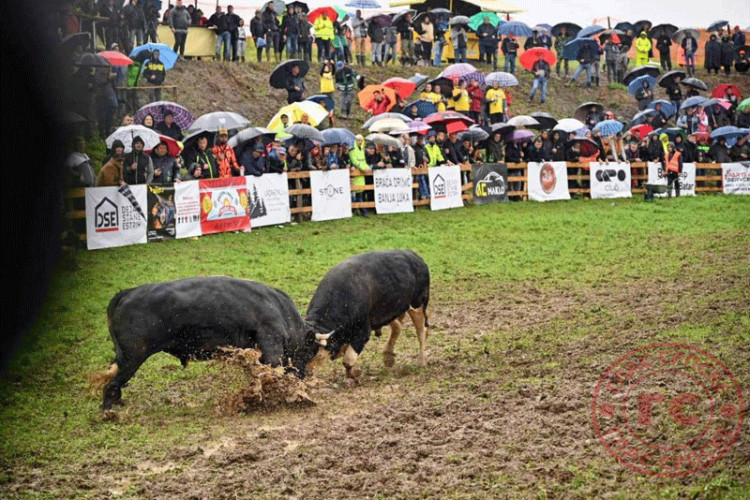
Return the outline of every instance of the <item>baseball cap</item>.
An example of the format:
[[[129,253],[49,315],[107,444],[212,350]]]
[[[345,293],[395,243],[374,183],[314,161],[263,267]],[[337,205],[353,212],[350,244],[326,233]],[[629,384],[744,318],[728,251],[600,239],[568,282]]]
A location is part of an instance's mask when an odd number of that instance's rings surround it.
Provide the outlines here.
[[[218,132],[219,135],[228,135],[228,130],[225,128],[220,128]]]
[[[279,147],[276,151],[277,155],[282,154],[282,155],[286,155],[287,153],[286,148],[282,147]]]

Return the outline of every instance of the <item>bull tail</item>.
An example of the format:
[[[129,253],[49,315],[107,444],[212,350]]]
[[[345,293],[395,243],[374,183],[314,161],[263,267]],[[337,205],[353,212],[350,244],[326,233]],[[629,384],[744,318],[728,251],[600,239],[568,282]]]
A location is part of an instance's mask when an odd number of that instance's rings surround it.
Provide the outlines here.
[[[107,319],[110,336],[114,345],[115,355],[115,362],[122,359],[122,351],[115,333],[114,316],[116,310],[121,300],[128,294],[130,290],[122,290],[113,297],[110,302],[107,309]]]
[[[425,319],[425,327],[428,328],[430,327],[428,320],[427,305],[428,307],[429,297],[429,289],[422,305],[422,309],[423,315]]]
[[[91,374],[87,377],[90,383],[89,389],[93,393],[101,392],[116,376],[119,372],[120,367],[118,363],[122,358],[122,351],[115,334],[114,315],[119,303],[129,290],[122,290],[115,295],[111,300],[107,309],[107,320],[110,336],[114,345],[115,355],[115,360],[107,369],[97,372]]]
[[[105,387],[111,383],[119,371],[119,367],[117,363],[113,363],[105,370],[93,373],[88,376],[88,379],[90,383],[90,391],[95,394],[102,392]]]

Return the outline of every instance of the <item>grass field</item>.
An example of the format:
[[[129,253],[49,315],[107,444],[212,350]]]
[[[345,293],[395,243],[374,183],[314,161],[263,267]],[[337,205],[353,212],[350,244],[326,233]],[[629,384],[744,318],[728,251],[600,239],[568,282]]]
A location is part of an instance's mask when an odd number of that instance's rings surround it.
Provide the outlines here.
[[[701,196],[671,200],[577,200],[561,203],[520,203],[295,225],[163,243],[79,253],[79,270],[58,272],[42,315],[26,340],[0,390],[0,496],[21,497],[385,497],[569,497],[574,496],[744,498],[750,496],[750,447],[746,431],[719,463],[693,476],[674,479],[646,478],[618,464],[594,437],[589,413],[592,390],[603,370],[627,351],[654,342],[682,342],[710,352],[731,369],[748,397],[750,384],[750,200],[741,197]],[[101,396],[87,393],[86,374],[105,368],[114,356],[106,324],[106,306],[116,291],[145,283],[198,275],[222,274],[261,281],[286,290],[303,312],[325,270],[354,253],[387,248],[411,248],[423,256],[432,271],[431,331],[426,369],[416,367],[416,338],[410,323],[396,348],[396,367],[387,371],[379,358],[386,338],[372,338],[360,360],[364,374],[359,384],[347,384],[339,361],[327,364],[316,376],[311,390],[317,406],[240,415],[217,414],[217,403],[231,391],[231,381],[218,363],[191,363],[184,371],[177,360],[162,353],[148,360],[122,393],[126,403],[115,422],[101,419]]]

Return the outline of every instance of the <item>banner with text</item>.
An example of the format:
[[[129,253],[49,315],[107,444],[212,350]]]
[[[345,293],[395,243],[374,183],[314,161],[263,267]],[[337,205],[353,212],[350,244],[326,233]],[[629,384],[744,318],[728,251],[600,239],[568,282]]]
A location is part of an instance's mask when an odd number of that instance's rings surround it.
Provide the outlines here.
[[[696,171],[695,164],[691,163],[684,163],[682,167],[682,171],[679,178],[681,196],[695,196],[695,183]],[[663,171],[663,167],[661,162],[648,162],[648,183],[658,185],[668,185],[666,176],[662,177]],[[669,193],[654,193],[654,197],[668,197]],[[672,191],[672,196],[676,196],[676,191],[673,184]]]
[[[569,200],[570,196],[568,189],[567,166],[566,162],[547,162],[543,163],[529,162],[527,165],[527,177],[528,195],[530,200],[538,201]]]
[[[291,217],[287,173],[270,173],[259,176],[246,176],[249,196],[250,216],[253,227],[284,224],[291,222]]]
[[[348,169],[337,169],[326,171],[311,171],[310,176],[312,207],[312,221],[319,221],[352,217],[350,177]]]
[[[199,181],[186,181],[174,184],[175,196],[176,224],[176,238],[184,238],[201,236],[201,217],[200,198]]]
[[[250,221],[248,209],[247,184],[245,177],[227,177],[229,178],[199,180],[201,215],[201,231],[203,235],[214,233],[250,229]]]
[[[430,193],[430,206],[431,210],[438,210],[463,207],[463,203],[461,191],[461,175],[459,166],[444,166],[440,167],[432,167],[428,168]]]
[[[722,164],[723,193],[727,194],[731,194],[750,195],[750,162],[742,162],[740,163],[730,163]]]
[[[373,176],[376,213],[380,214],[414,212],[412,200],[413,192],[412,187],[413,179],[410,168],[389,168],[387,169],[377,169],[373,171]]]
[[[631,168],[629,163],[625,162],[602,164],[593,161],[590,165],[590,186],[592,199],[603,198],[627,198],[632,197],[631,188]]]
[[[472,171],[474,183],[473,203],[479,205],[508,201],[507,165],[503,164],[482,164],[472,166]]]
[[[176,221],[175,192],[174,185],[163,186],[155,185],[148,185],[147,195],[148,217],[147,238],[149,242],[160,241],[168,239],[174,239],[176,235]]]
[[[86,188],[85,193],[87,245],[88,250],[111,247],[147,243],[147,226],[148,222],[146,212],[147,202],[146,185],[125,185],[120,187],[106,187]]]

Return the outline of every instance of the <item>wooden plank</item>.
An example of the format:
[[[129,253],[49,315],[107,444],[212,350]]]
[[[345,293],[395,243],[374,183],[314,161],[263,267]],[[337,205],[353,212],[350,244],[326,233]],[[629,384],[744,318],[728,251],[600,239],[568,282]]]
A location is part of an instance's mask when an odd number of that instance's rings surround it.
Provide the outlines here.
[[[85,196],[85,189],[83,188],[74,188],[69,190],[66,194],[66,198],[73,199],[80,198],[84,198]]]
[[[71,211],[67,211],[67,217],[70,219],[85,219],[86,217],[86,211],[84,210],[75,210]]]
[[[359,209],[362,208],[370,208],[374,209],[375,207],[375,202],[353,202],[351,205],[353,210]]]
[[[312,206],[305,206],[301,207],[295,207],[290,209],[291,214],[307,213],[311,213],[312,211]]]

